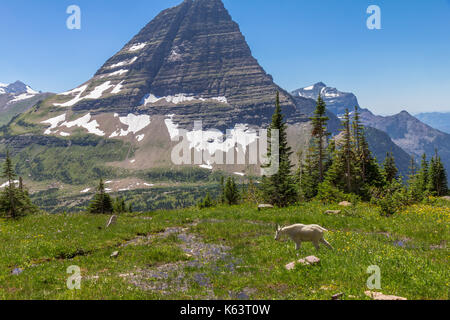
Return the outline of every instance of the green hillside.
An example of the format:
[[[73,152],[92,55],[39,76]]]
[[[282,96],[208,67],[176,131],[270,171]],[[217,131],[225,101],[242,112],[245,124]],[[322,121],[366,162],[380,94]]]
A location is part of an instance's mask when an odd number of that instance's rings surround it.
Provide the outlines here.
[[[18,220],[0,220],[0,299],[276,299],[330,299],[334,294],[343,293],[343,299],[370,299],[365,295],[368,266],[377,265],[381,268],[381,292],[413,299],[448,299],[449,286],[448,251],[446,247],[450,237],[450,202],[440,200],[432,205],[414,205],[388,218],[380,216],[377,207],[361,204],[351,209],[343,209],[335,205],[327,206],[314,202],[282,209],[259,211],[253,206],[222,207],[200,210],[195,208],[173,211],[161,211],[144,214],[130,214],[119,216],[117,224],[105,229],[109,216],[80,214],[34,215]],[[304,243],[298,257],[291,242],[275,242],[275,223],[284,225],[296,223],[319,224],[329,230],[324,238],[336,249],[332,251],[322,247],[318,253],[310,243]],[[68,290],[66,284],[68,277],[67,270],[68,266],[78,266],[81,270],[81,290]],[[322,260],[318,265],[309,266],[298,265],[292,272],[285,269],[286,264],[314,254]],[[325,210],[342,209],[340,215],[324,215]]]

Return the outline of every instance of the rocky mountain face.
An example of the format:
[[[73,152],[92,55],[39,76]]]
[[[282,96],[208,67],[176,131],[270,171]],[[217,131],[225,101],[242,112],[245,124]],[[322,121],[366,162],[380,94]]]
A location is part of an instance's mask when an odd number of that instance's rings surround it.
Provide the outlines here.
[[[0,125],[6,124],[16,115],[26,111],[38,102],[43,100],[52,94],[46,93],[38,92],[34,90],[29,86],[20,81],[17,81],[11,84],[6,84],[0,83]]]
[[[95,114],[111,112],[124,116],[129,114],[162,115],[175,115],[172,120],[183,127],[192,127],[194,120],[202,120],[204,127],[221,129],[232,128],[237,122],[258,126],[269,123],[273,110],[276,91],[280,91],[282,104],[289,121],[293,123],[306,120],[301,111],[303,100],[298,106],[292,97],[274,83],[272,77],[266,73],[253,56],[237,24],[232,19],[220,0],[187,0],[177,6],[163,11],[146,26],[96,72],[94,77],[76,89],[59,95],[41,107],[48,108],[56,107],[69,108],[75,113],[80,114],[88,112]]]
[[[308,139],[303,130],[309,121],[308,114],[315,106],[315,100],[301,97],[294,97],[274,83],[272,77],[258,64],[237,25],[232,19],[221,0],[186,0],[178,6],[165,10],[158,15],[98,70],[92,78],[74,89],[55,95],[37,104],[30,110],[15,118],[9,126],[0,132],[0,141],[5,145],[13,146],[14,152],[24,158],[23,174],[35,179],[41,179],[41,172],[55,168],[73,168],[69,158],[62,158],[62,152],[56,152],[45,158],[42,152],[37,155],[33,144],[38,143],[41,149],[45,141],[48,154],[65,146],[89,156],[83,149],[86,140],[78,137],[85,135],[94,136],[96,145],[103,145],[112,140],[121,142],[123,149],[128,150],[121,159],[105,150],[104,159],[114,159],[113,167],[131,171],[172,167],[171,154],[180,129],[188,130],[187,140],[191,149],[206,151],[211,154],[218,150],[230,152],[239,134],[245,137],[244,142],[236,142],[244,151],[255,138],[255,128],[266,128],[271,121],[275,105],[276,92],[280,91],[280,99],[284,115],[290,126],[291,140],[297,143]],[[238,173],[249,170],[244,166],[232,166],[225,168],[213,166],[206,159],[199,167],[211,170],[216,168]],[[98,174],[98,167],[106,165],[103,161],[85,169]],[[62,177],[69,182],[77,180],[68,173],[63,173]],[[203,121],[202,129],[194,128],[194,121]],[[102,158],[101,151],[96,151],[95,158]],[[200,130],[202,134],[199,141],[197,135]]]
[[[445,133],[450,134],[450,112],[433,112],[429,113],[421,113],[417,115],[415,115],[415,117],[424,123],[428,125]]]
[[[410,154],[417,158],[421,157],[424,152],[430,157],[435,154],[435,150],[438,151],[447,170],[450,171],[450,135],[435,129],[425,124],[410,114],[406,110],[400,113],[392,116],[377,116],[368,110],[363,110],[361,117],[364,124],[378,129],[384,131],[390,136],[394,143]]]
[[[347,108],[351,111],[353,110],[355,106],[359,106],[357,98],[353,93],[342,92],[334,88],[329,87],[325,84],[322,81],[311,86],[295,90],[291,94],[295,97],[302,97],[317,100],[320,93],[327,106],[327,109],[336,115],[340,116],[344,114]]]

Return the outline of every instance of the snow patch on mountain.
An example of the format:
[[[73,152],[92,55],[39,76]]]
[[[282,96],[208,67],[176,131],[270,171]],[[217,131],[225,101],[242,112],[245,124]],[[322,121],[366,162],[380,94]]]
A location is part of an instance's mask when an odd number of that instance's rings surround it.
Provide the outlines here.
[[[121,69],[119,70],[111,73],[105,74],[100,76],[99,78],[106,78],[115,76],[119,76],[124,74],[130,71],[125,69]]]
[[[178,104],[180,104],[186,102],[196,101],[196,100],[204,102],[204,101],[213,100],[217,101],[224,104],[227,104],[228,102],[227,98],[223,96],[207,98],[201,97],[196,97],[193,95],[186,94],[182,93],[174,95],[171,95],[163,97],[157,97],[153,94],[150,93],[145,96],[142,101],[142,105],[152,104],[156,103],[162,100],[164,100],[169,103]]]
[[[130,65],[134,63],[138,58],[137,56],[129,60],[127,60],[114,64],[108,67],[108,69],[113,69],[124,66]]]
[[[138,43],[136,44],[131,47],[130,47],[128,51],[133,52],[138,51],[144,48],[147,44],[145,43]]]
[[[100,136],[104,136],[105,134],[104,132],[99,129],[99,125],[97,121],[95,120],[91,120],[91,114],[89,113],[84,116],[76,120],[69,122],[65,122],[58,126],[63,127],[64,126],[68,128],[77,127],[83,128],[87,130],[89,133],[94,134]]]
[[[65,121],[66,117],[66,113],[63,114],[55,117],[41,122],[41,123],[46,124],[50,124],[50,126],[44,133],[44,134],[49,135],[55,132],[51,131],[55,129],[56,129],[60,123]]]
[[[112,94],[116,94],[120,93],[121,90],[123,86],[123,82],[125,81],[122,81],[118,84],[117,84],[111,92]]]
[[[97,99],[101,98],[104,92],[115,86],[111,84],[111,81],[108,81],[94,88],[94,90],[87,95],[83,97],[81,97],[87,88],[88,84],[83,86],[64,93],[58,95],[72,95],[77,94],[73,99],[67,102],[63,103],[54,103],[54,106],[69,107],[73,106],[79,102],[86,99]],[[118,87],[115,91],[120,90],[121,87]]]
[[[127,136],[131,133],[136,134],[144,129],[151,124],[151,120],[150,116],[146,115],[139,115],[129,114],[125,117],[118,117],[120,122],[129,127],[125,130],[123,129],[119,129],[111,134],[110,138],[118,137],[118,136],[122,137]],[[138,142],[142,141],[146,135],[137,135],[136,138]]]

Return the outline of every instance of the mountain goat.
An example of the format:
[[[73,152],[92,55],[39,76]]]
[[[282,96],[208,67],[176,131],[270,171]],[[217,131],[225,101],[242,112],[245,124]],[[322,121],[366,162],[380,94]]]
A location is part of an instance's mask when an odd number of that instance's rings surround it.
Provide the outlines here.
[[[296,245],[296,250],[299,250],[302,242],[312,242],[317,250],[320,248],[319,243],[322,243],[330,249],[334,249],[324,238],[324,232],[329,231],[324,228],[318,225],[310,225],[297,224],[281,228],[277,224],[277,229],[275,239],[278,242],[282,236],[288,236]]]

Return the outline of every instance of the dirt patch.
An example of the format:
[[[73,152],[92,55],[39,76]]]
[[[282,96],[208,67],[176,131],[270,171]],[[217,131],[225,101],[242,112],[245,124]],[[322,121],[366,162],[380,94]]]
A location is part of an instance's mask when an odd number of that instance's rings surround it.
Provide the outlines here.
[[[212,299],[217,299],[212,288],[211,281],[206,273],[201,272],[201,268],[208,265],[212,267],[215,272],[219,272],[217,265],[217,261],[227,261],[226,267],[229,271],[234,272],[236,265],[229,253],[231,248],[220,244],[211,244],[203,242],[199,236],[189,233],[189,228],[176,227],[167,228],[164,232],[146,237],[133,240],[124,245],[145,244],[145,241],[151,241],[157,237],[162,238],[166,238],[176,234],[179,241],[178,247],[183,250],[189,260],[166,264],[154,267],[143,269],[138,269],[133,272],[125,276],[133,284],[144,290],[155,291],[161,294],[166,295],[178,292],[187,292],[194,285],[202,287],[205,293],[203,296],[195,298]],[[187,268],[199,269],[195,272],[187,274],[184,269]]]

